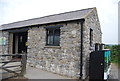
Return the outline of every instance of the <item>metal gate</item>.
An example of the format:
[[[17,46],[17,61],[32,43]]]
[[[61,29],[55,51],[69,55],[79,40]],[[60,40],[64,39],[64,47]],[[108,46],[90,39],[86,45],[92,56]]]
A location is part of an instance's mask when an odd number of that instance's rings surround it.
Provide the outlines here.
[[[2,54],[4,55],[0,55],[0,74],[2,78],[2,80],[15,77],[22,76],[25,74],[26,70],[27,55],[28,54]],[[20,57],[22,58],[17,58]]]

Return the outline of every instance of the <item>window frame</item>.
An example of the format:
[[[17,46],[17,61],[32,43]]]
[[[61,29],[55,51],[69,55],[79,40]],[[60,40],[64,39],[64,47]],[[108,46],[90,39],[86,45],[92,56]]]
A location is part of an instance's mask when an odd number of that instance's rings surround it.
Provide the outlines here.
[[[94,45],[93,44],[93,30],[94,29],[90,28],[90,35],[89,33],[90,37],[89,41],[90,39],[90,46]]]
[[[45,27],[46,29],[46,46],[60,46],[60,30],[61,25],[59,26],[53,26]],[[52,43],[53,44],[49,44],[48,40],[50,39],[47,37],[52,36],[53,36]],[[59,36],[59,43],[57,40],[57,43],[55,43],[56,41],[55,40],[55,36],[58,36]],[[58,35],[55,34],[55,31],[58,31],[59,29],[59,31]],[[52,30],[52,34],[50,35],[48,34],[50,30],[51,32]]]

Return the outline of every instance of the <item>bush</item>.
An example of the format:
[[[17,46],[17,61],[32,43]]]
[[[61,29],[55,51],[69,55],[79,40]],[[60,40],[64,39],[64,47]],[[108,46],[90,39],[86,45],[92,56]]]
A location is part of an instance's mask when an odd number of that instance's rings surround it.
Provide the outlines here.
[[[120,67],[120,45],[113,45],[111,46],[107,45],[106,44],[105,49],[110,49],[111,51],[111,62],[113,63],[117,63]]]

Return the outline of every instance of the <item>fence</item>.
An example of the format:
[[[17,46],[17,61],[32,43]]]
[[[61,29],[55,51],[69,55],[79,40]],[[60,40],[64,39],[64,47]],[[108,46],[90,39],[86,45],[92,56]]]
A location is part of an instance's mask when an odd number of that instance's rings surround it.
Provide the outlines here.
[[[10,78],[19,76],[23,76],[25,74],[26,70],[27,55],[28,54],[3,54],[5,55],[0,55],[0,59],[1,57],[0,62],[0,73],[2,76],[2,80]]]

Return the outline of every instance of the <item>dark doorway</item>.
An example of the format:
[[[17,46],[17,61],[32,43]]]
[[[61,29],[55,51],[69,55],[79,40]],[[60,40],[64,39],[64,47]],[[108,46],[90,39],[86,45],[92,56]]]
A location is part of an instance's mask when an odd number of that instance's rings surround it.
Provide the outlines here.
[[[27,40],[27,34],[29,33],[25,32],[20,32],[18,33],[13,33],[13,54],[16,54],[27,53],[27,44],[26,46]],[[20,56],[19,58],[21,58]]]

